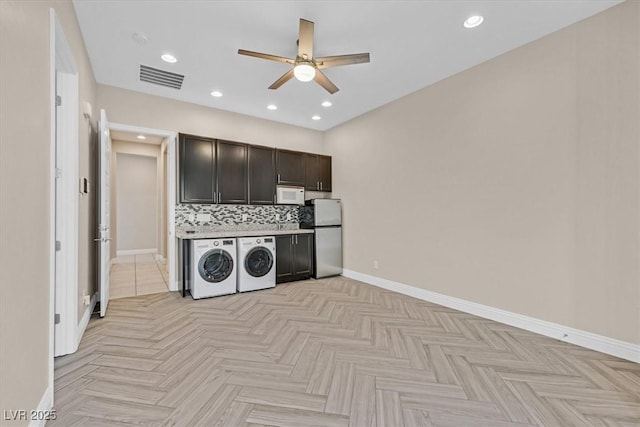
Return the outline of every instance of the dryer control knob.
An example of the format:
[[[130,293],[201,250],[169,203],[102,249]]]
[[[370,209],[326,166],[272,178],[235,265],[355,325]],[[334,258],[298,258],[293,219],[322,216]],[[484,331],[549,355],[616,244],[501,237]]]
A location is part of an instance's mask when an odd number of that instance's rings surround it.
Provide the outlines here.
[[[257,238],[256,243],[260,244],[262,242],[260,241],[262,240],[258,239]]]
[[[214,246],[218,246],[220,244],[218,243],[220,242],[216,241],[212,243],[214,243]]]

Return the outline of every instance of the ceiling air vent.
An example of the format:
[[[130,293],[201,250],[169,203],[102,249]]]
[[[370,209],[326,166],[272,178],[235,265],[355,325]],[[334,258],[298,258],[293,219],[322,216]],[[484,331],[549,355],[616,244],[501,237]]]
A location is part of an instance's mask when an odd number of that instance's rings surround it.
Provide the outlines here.
[[[182,84],[184,79],[184,75],[174,73],[154,68],[144,65],[140,65],[140,81],[146,82],[176,89],[181,89]]]

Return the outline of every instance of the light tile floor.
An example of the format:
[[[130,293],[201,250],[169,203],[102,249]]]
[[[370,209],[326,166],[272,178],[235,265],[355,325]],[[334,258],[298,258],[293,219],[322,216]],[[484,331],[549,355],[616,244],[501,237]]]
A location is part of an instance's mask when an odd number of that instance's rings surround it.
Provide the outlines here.
[[[136,255],[120,256],[113,260],[110,272],[110,299],[113,299],[159,293],[168,291],[166,265],[156,261],[152,254]]]

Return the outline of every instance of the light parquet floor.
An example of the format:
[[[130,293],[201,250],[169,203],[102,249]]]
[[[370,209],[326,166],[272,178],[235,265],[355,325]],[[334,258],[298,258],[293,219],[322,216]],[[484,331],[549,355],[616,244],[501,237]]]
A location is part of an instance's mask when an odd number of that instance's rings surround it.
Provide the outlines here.
[[[273,289],[196,301],[171,292],[110,301],[107,318],[91,320],[78,352],[55,360],[55,407],[59,417],[47,426],[157,425],[162,426],[422,426],[433,427],[578,426],[621,427],[640,426],[640,365],[344,278],[340,277],[280,285]]]

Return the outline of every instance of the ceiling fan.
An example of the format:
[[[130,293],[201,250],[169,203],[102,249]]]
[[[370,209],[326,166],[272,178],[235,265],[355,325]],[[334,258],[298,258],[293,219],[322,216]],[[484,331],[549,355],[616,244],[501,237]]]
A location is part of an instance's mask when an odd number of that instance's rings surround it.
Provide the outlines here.
[[[340,89],[320,70],[333,67],[361,63],[366,63],[370,62],[370,58],[369,53],[364,53],[323,57],[315,58],[313,55],[314,33],[314,23],[304,19],[300,19],[298,46],[298,53],[295,59],[291,59],[273,55],[239,49],[238,54],[260,58],[293,65],[293,68],[288,71],[272,84],[268,89],[277,89],[295,76],[299,80],[305,82],[314,80],[332,95]]]

